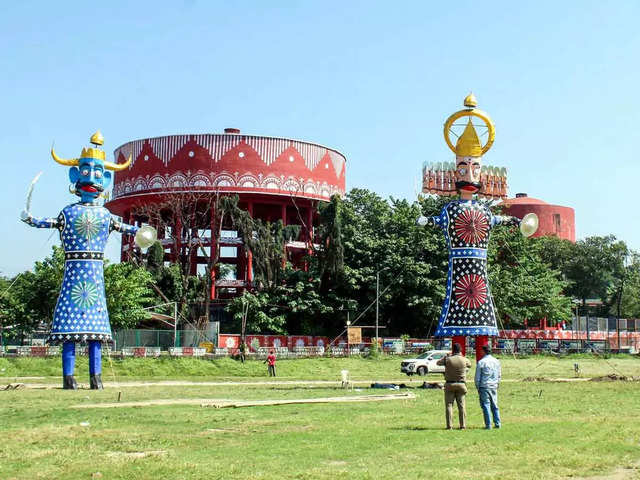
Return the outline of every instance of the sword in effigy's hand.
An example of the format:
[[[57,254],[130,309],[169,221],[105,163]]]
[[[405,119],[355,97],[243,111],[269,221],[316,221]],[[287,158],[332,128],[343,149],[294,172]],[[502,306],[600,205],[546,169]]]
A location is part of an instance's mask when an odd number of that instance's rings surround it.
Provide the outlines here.
[[[26,200],[26,204],[25,208],[21,213],[21,219],[26,220],[30,215],[31,202],[33,190],[36,183],[39,179],[43,172],[41,170],[33,179],[30,184],[27,195]]]

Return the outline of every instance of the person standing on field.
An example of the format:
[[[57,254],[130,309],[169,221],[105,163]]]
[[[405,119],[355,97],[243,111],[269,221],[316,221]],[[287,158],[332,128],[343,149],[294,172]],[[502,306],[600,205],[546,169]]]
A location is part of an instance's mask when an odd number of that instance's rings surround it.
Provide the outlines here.
[[[271,378],[271,376],[275,377],[276,375],[276,357],[274,351],[275,350],[270,350],[269,354],[266,359],[264,363],[268,363],[268,373]]]
[[[461,349],[460,344],[454,342],[452,350],[454,355],[448,355],[437,361],[437,365],[445,365],[445,387],[444,391],[445,401],[446,426],[447,430],[452,429],[453,406],[454,400],[457,404],[459,417],[459,425],[461,430],[466,429],[466,412],[465,397],[467,392],[466,381],[466,372],[471,366],[470,361],[465,357],[461,355]]]
[[[493,417],[493,421],[495,428],[501,428],[501,423],[499,411],[497,390],[501,379],[501,366],[499,361],[491,355],[491,348],[487,345],[483,345],[484,357],[476,364],[475,381],[475,385],[478,391],[480,404],[483,412],[485,429],[491,429],[491,416]]]
[[[239,349],[240,359],[242,364],[243,363],[244,365],[246,353],[247,347],[245,342],[244,339],[243,339],[240,344]]]

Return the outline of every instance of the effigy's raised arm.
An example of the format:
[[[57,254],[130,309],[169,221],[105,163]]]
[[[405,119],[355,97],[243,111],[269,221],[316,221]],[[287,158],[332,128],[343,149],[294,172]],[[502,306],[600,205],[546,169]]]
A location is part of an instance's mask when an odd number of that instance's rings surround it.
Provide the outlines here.
[[[41,218],[32,216],[30,212],[23,210],[21,213],[20,218],[23,222],[33,227],[40,228],[54,228],[60,230],[64,229],[64,217],[61,212],[56,218]]]
[[[416,221],[416,224],[420,226],[436,226],[440,227],[442,226],[441,217],[439,216],[434,216],[428,217],[424,216],[420,216]]]
[[[115,230],[123,234],[131,235],[135,235],[140,228],[134,225],[130,225],[119,221],[112,216],[111,219],[109,231],[111,232]]]
[[[518,218],[513,216],[499,215],[492,215],[491,221],[493,226],[499,225],[510,226],[518,226],[521,220]]]
[[[491,220],[492,226],[499,225],[508,225],[518,226],[523,236],[529,237],[537,231],[539,221],[537,215],[534,213],[528,213],[521,219],[511,216],[506,216],[494,215]]]
[[[112,217],[111,216],[110,232],[115,230],[127,235],[135,235],[134,241],[140,248],[145,249],[151,246],[157,239],[157,231],[151,226],[147,225],[139,227],[121,222]]]

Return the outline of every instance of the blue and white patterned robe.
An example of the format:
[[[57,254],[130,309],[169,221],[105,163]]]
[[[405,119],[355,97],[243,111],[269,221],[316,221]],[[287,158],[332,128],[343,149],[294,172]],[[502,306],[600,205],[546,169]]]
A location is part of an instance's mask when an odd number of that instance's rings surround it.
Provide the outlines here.
[[[68,341],[78,342],[99,341],[110,341],[112,337],[106,302],[103,266],[104,251],[109,234],[114,230],[127,234],[135,234],[139,228],[116,221],[105,207],[86,203],[75,203],[65,207],[56,218],[41,218],[29,217],[25,222],[37,228],[55,228],[59,230],[65,257],[64,277],[54,314],[48,343],[56,343]]]
[[[439,216],[427,218],[427,224],[440,227],[444,233],[449,253],[447,283],[445,297],[435,337],[487,335],[498,336],[495,312],[487,277],[487,250],[491,229],[498,224],[516,224],[520,221],[514,217],[493,215],[487,205],[473,200],[456,200],[444,206]]]

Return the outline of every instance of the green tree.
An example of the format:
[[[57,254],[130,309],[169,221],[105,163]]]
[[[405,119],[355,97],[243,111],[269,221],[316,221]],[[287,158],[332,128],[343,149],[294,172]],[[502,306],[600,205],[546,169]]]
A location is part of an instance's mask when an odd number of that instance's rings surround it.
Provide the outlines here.
[[[300,225],[290,225],[284,226],[281,219],[274,223],[253,220],[253,233],[243,238],[247,249],[253,253],[254,263],[254,280],[261,290],[265,289],[271,290],[282,283],[284,269],[287,263],[286,250],[286,243],[299,237]]]
[[[247,316],[245,333],[254,334],[287,334],[285,327],[286,321],[285,314],[280,306],[270,303],[273,301],[271,293],[267,291],[261,292],[259,291],[254,293],[244,292],[243,295],[234,298],[228,303],[227,310],[232,314],[233,322],[230,326],[231,331],[240,332],[242,329],[242,317],[245,310]]]
[[[149,313],[143,308],[151,305],[153,301],[153,293],[150,287],[153,278],[151,274],[143,268],[129,263],[109,264],[104,269],[105,286],[107,305],[112,329],[125,329],[135,327],[140,321],[149,318]]]
[[[437,214],[444,203],[443,199],[425,198],[419,203],[411,204],[405,200],[385,200],[373,192],[361,189],[352,189],[346,197],[341,212],[344,252],[344,270],[343,283],[336,289],[337,297],[352,298],[358,303],[354,314],[360,314],[376,301],[376,273],[380,271],[380,312],[381,324],[387,324],[384,335],[394,335],[408,332],[413,335],[426,335],[433,331],[444,295],[446,280],[446,248],[440,231],[417,226],[415,221],[421,214],[432,215]],[[371,325],[375,320],[375,308],[371,307],[364,314],[360,323]],[[339,319],[334,326],[337,331],[344,323],[344,319]]]
[[[63,278],[65,261],[64,256],[64,250],[58,246],[52,246],[52,255],[41,261],[36,261],[33,270],[33,276],[31,282],[30,305],[44,323],[52,320]]]
[[[612,290],[612,303],[609,313],[619,318],[640,318],[640,253],[631,251],[628,256],[629,264],[624,266],[624,270],[622,276],[616,280]]]
[[[0,279],[1,296],[0,299],[0,320],[3,336],[3,340],[6,344],[7,339],[24,339],[24,336],[30,333],[37,328],[43,319],[38,311],[33,308],[35,296],[33,286],[36,278],[32,272],[28,271],[20,274],[12,278],[4,278]]]
[[[496,228],[492,233],[489,249],[488,262],[488,269],[490,284],[499,322],[499,327],[523,327],[525,320],[533,321],[545,318],[551,323],[571,319],[571,299],[563,294],[569,283],[562,280],[560,272],[544,262],[538,254],[536,243],[547,244],[545,239],[528,239],[523,237],[516,227]]]
[[[148,248],[145,263],[147,269],[153,276],[157,275],[160,270],[164,267],[164,249],[160,241],[156,241],[152,246]]]
[[[342,227],[341,210],[343,202],[338,195],[333,195],[329,203],[319,205],[319,235],[321,248],[315,253],[317,257],[318,274],[321,279],[321,283],[320,288],[322,292],[326,293],[330,287],[330,283],[335,286],[339,281],[344,271],[344,247],[342,243]]]
[[[622,278],[624,270],[624,259],[627,255],[628,249],[625,243],[617,240],[614,235],[607,236],[593,236],[576,242],[574,255],[567,267],[566,272],[567,279],[572,281],[568,288],[568,293],[582,302],[583,309],[586,309],[586,298],[600,298],[605,304],[604,311],[595,313],[605,314],[615,299],[615,283]]]

